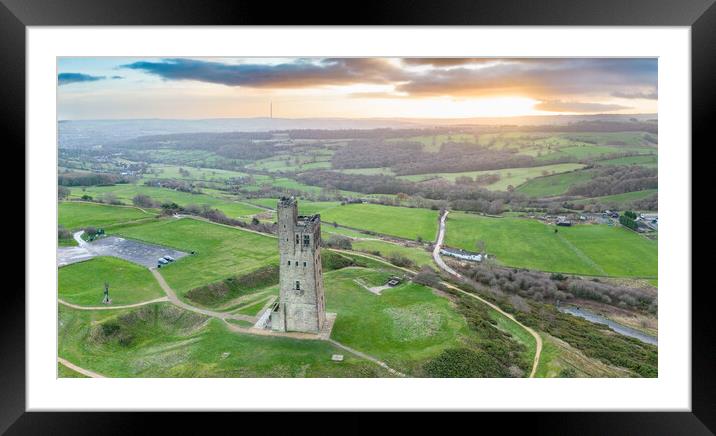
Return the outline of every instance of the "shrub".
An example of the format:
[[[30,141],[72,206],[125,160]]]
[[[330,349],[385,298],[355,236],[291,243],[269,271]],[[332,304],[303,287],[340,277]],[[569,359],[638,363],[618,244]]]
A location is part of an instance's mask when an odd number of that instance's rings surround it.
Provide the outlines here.
[[[419,273],[414,276],[413,282],[427,286],[432,287],[438,286],[440,282],[440,278],[434,270],[428,266],[423,266]]]
[[[336,235],[331,235],[328,239],[323,241],[323,245],[330,248],[334,248],[346,250],[352,250],[352,243],[350,238],[344,236]]]
[[[63,239],[71,239],[72,237],[72,233],[63,226],[59,224],[58,229],[58,239],[62,240]]]
[[[132,201],[135,206],[151,208],[156,207],[156,203],[152,198],[147,195],[141,194],[137,194],[139,195],[134,196],[132,200]]]
[[[428,377],[451,378],[471,378],[494,377],[504,377],[509,375],[493,357],[481,350],[473,350],[465,348],[452,348],[444,351],[437,357],[433,359],[424,365],[423,369]]]
[[[387,260],[394,265],[405,268],[411,268],[415,266],[415,262],[411,259],[399,253],[391,253],[387,256]]]

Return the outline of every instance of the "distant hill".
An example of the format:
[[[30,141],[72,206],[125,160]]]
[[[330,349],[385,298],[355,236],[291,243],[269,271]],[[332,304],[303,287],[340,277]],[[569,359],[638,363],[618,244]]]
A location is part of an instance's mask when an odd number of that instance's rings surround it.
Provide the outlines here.
[[[483,118],[438,119],[400,118],[349,119],[344,118],[236,118],[191,120],[187,119],[138,119],[116,120],[59,120],[58,125],[58,147],[63,148],[85,148],[114,143],[143,136],[181,133],[262,132],[278,130],[316,129],[332,130],[392,128],[396,129],[437,127],[442,126],[497,125],[519,125],[523,126],[553,124],[560,125],[583,121],[619,121],[624,122],[634,119],[641,121],[656,120],[657,114],[617,115],[571,115]]]

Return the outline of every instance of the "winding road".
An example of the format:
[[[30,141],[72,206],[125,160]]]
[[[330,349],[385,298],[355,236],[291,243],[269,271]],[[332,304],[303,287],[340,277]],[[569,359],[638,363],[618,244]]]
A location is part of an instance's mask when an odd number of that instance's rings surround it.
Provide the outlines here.
[[[504,316],[510,319],[520,326],[532,335],[536,342],[536,349],[531,372],[529,376],[531,379],[535,376],[542,350],[542,340],[540,336],[537,332],[521,323],[511,314],[507,313],[494,304],[486,300],[475,294],[463,290],[449,283],[442,282],[442,284],[463,294],[479,300]],[[446,210],[440,218],[438,235],[433,252],[433,258],[435,262],[442,270],[456,278],[462,280],[466,280],[463,276],[447,265],[441,257],[440,252],[443,244],[446,231],[446,222],[449,211]]]

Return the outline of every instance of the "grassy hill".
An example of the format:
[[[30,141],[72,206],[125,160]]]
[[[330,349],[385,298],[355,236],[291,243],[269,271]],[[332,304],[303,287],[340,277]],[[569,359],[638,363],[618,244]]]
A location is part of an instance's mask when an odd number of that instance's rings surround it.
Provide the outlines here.
[[[354,356],[324,341],[312,341],[241,334],[234,333],[221,321],[186,311],[168,303],[159,303],[128,310],[108,311],[81,311],[60,306],[59,355],[80,366],[110,377],[383,377],[391,375],[375,364]],[[331,354],[344,354],[344,362],[331,362]]]
[[[558,233],[553,232],[557,227],[547,225],[537,220],[516,218],[491,218],[462,213],[451,213],[448,217],[446,239],[446,245],[475,251],[477,240],[485,241],[486,251],[496,257],[498,263],[505,265],[547,271],[590,275],[652,277],[657,277],[657,243],[622,227],[612,227],[605,225],[578,225],[571,227],[558,227]]]
[[[79,198],[85,195],[89,195],[96,199],[101,199],[104,195],[109,193],[114,195],[120,200],[128,204],[132,204],[132,198],[139,194],[147,195],[159,203],[174,202],[181,206],[186,206],[190,204],[199,205],[206,205],[220,210],[230,217],[235,218],[241,216],[251,215],[262,212],[261,209],[247,204],[226,198],[204,194],[193,194],[165,188],[131,184],[122,184],[110,186],[95,186],[82,189],[78,188],[71,188],[71,198]]]
[[[60,202],[58,205],[58,224],[63,226],[68,229],[78,229],[89,226],[102,227],[109,225],[148,218],[156,216],[156,214],[150,211],[144,211],[137,208],[106,205],[80,202]]]
[[[340,225],[367,230],[378,233],[414,240],[419,236],[424,240],[434,240],[436,235],[438,211],[427,209],[386,206],[374,204],[349,204],[322,211],[321,216],[323,223],[329,223],[336,222]]]
[[[97,257],[86,261],[65,266],[58,270],[58,293],[60,298],[69,303],[86,306],[101,306],[106,281],[109,285],[109,290],[113,305],[123,305],[147,301],[162,297],[164,293],[150,272],[145,268],[136,264],[114,257]]]
[[[162,274],[170,286],[181,296],[192,288],[231,276],[240,275],[278,261],[277,242],[275,238],[189,218],[181,219],[171,218],[143,225],[123,227],[111,230],[114,234],[171,247],[188,252],[195,251],[194,255],[187,256],[161,269]]]

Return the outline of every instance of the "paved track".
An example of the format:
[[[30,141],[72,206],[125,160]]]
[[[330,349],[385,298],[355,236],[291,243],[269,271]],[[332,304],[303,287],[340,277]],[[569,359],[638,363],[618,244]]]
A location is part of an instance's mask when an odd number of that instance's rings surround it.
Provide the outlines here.
[[[527,331],[533,336],[536,342],[536,349],[531,372],[529,376],[530,378],[534,377],[537,369],[543,346],[541,337],[537,332],[516,320],[513,315],[505,312],[496,305],[486,300],[475,294],[467,292],[449,283],[443,282],[443,284],[463,294],[479,300],[504,316],[510,319]],[[449,212],[445,211],[440,220],[438,236],[433,252],[433,258],[436,264],[447,273],[463,281],[464,277],[458,273],[444,262],[440,255],[440,250],[443,244],[446,231],[446,220]]]

